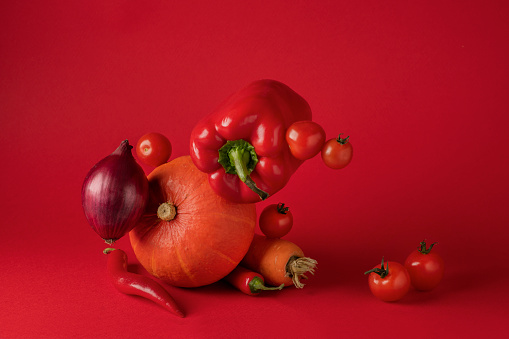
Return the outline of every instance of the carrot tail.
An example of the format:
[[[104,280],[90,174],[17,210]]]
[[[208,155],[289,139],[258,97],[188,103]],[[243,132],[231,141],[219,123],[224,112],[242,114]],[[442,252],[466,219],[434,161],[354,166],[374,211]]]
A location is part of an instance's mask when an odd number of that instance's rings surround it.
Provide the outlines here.
[[[314,271],[317,264],[317,261],[308,257],[294,257],[289,260],[286,269],[288,277],[289,275],[292,279],[292,281],[297,288],[303,288],[305,284],[300,281],[301,278],[307,279],[306,273],[310,273],[314,275]]]
[[[317,265],[317,261],[305,256],[301,248],[294,243],[283,239],[267,238],[261,235],[255,234],[251,245],[246,255],[242,261],[242,265],[249,268],[254,271],[261,274],[269,285],[276,286],[283,284],[287,286],[293,285],[301,289],[304,285],[300,279],[307,279],[306,274],[309,273],[313,274]]]

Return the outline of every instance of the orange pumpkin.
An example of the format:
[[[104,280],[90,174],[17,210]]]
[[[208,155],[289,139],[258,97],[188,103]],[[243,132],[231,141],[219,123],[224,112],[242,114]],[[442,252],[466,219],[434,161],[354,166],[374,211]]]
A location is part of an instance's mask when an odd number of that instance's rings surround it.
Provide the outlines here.
[[[246,253],[253,238],[256,221],[256,212],[254,204],[239,204],[228,201],[217,195],[210,187],[207,175],[196,168],[189,156],[182,156],[158,167],[148,176],[149,184],[149,197],[146,210],[137,225],[129,234],[134,253],[141,264],[149,273],[174,286],[187,287],[197,287],[213,283],[223,278],[237,266]]]

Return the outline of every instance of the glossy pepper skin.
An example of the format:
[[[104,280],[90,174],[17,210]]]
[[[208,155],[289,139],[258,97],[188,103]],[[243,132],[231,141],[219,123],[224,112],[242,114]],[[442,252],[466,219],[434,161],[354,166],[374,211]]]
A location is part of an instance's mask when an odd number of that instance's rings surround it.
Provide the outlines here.
[[[175,301],[163,287],[155,281],[146,276],[141,275],[127,271],[127,256],[125,252],[119,249],[107,248],[103,252],[108,255],[107,266],[107,270],[111,281],[115,288],[122,293],[129,295],[135,295],[143,297],[156,303],[177,316],[183,318],[185,317],[184,313]]]
[[[280,82],[273,80],[264,79],[253,82],[228,98],[214,111],[197,123],[191,134],[190,145],[190,156],[198,169],[209,174],[209,182],[214,191],[224,198],[237,203],[256,203],[272,195],[284,187],[292,175],[303,161],[296,159],[291,153],[285,137],[287,128],[296,121],[311,120],[312,113],[307,101],[286,85]],[[247,170],[247,181],[242,180],[234,169],[225,167],[220,161],[219,150],[229,142],[235,142],[242,140],[253,147],[244,153],[245,161],[249,162]],[[255,191],[246,184],[251,179],[258,189],[267,195]],[[250,153],[252,159],[248,161],[246,153]]]

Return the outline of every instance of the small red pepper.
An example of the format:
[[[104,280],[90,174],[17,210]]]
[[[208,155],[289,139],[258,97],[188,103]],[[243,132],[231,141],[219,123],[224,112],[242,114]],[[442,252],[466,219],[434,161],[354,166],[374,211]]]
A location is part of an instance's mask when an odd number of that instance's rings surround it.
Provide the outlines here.
[[[197,168],[209,175],[209,183],[217,194],[231,201],[239,203],[254,203],[264,199],[282,189],[296,170],[303,162],[292,155],[285,136],[288,127],[297,121],[312,119],[312,112],[306,100],[283,83],[272,80],[260,80],[252,83],[230,97],[212,113],[199,121],[191,133],[190,146],[190,155]]]
[[[259,274],[241,266],[237,266],[230,274],[225,277],[226,282],[227,281],[242,292],[249,295],[258,295],[261,291],[272,290],[280,290],[284,288],[284,284],[277,287],[268,287],[264,285],[264,278]]]
[[[116,289],[125,294],[141,296],[160,305],[174,314],[180,317],[185,317],[183,312],[172,297],[170,295],[162,286],[155,281],[145,276],[133,273],[127,271],[127,256],[125,252],[119,249],[107,248],[103,252],[108,255],[107,270],[111,280]]]

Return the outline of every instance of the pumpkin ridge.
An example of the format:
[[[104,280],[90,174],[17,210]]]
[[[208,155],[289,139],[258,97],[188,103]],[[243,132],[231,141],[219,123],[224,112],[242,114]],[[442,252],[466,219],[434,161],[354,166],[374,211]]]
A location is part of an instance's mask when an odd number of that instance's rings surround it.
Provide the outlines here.
[[[148,214],[144,216],[143,216],[133,229],[131,232],[136,233],[139,240],[143,239],[144,238],[157,226],[160,221],[157,217],[157,215],[155,214]]]
[[[232,258],[221,251],[217,249],[212,248],[208,246],[207,246],[211,251],[212,252],[220,257],[225,259],[235,265],[239,264],[238,263],[238,262],[232,259]]]
[[[182,270],[190,281],[194,283],[196,283],[196,281],[187,266],[184,262],[181,255],[179,250],[177,249],[179,248],[175,248],[175,252],[179,263]]]

